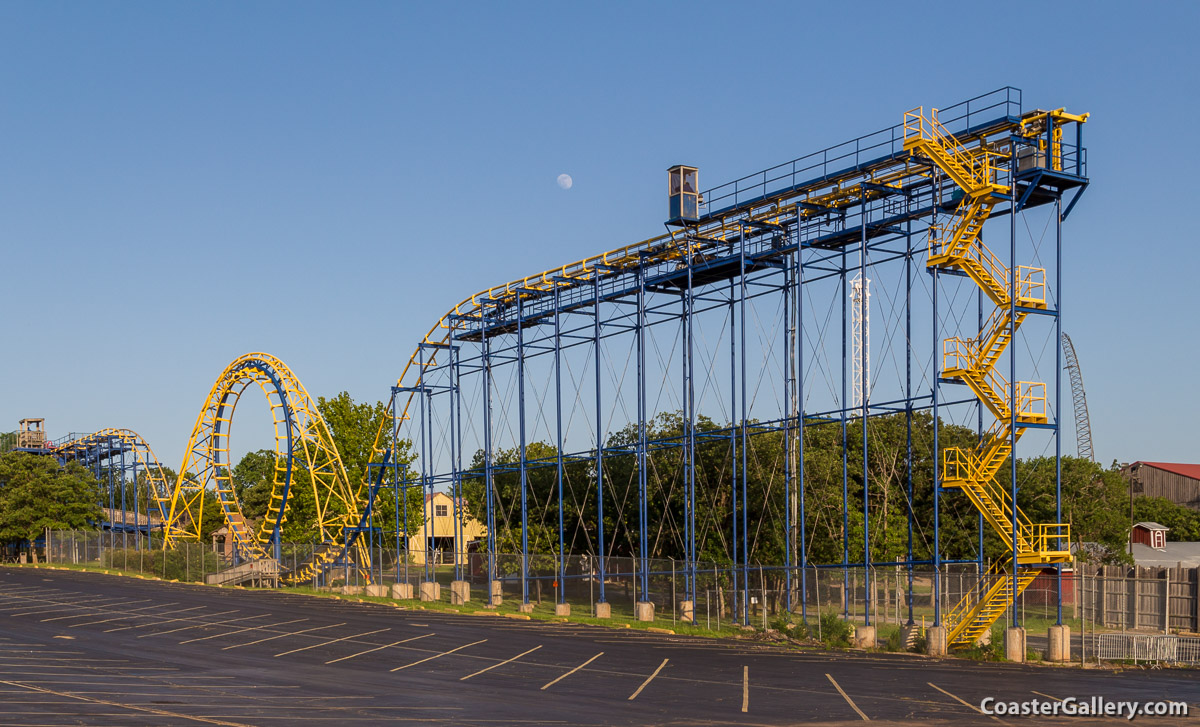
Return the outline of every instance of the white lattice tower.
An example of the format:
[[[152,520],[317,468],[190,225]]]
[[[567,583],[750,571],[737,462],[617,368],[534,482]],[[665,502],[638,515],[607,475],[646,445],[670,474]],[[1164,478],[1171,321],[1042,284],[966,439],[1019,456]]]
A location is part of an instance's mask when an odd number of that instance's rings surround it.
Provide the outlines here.
[[[869,398],[870,382],[870,302],[869,279],[859,275],[852,280],[850,293],[852,305],[851,317],[852,327],[852,399],[851,406],[860,409]]]

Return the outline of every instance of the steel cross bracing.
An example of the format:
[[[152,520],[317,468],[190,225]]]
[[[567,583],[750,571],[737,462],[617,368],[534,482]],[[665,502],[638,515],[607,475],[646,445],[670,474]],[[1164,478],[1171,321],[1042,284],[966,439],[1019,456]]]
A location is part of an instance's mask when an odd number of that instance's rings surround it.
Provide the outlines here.
[[[655,550],[667,542],[683,557],[690,598],[696,595],[698,552],[722,550],[739,618],[748,619],[749,580],[765,527],[780,527],[787,540],[780,572],[788,603],[806,604],[812,563],[808,551],[804,428],[834,424],[841,430],[843,535],[842,570],[885,564],[869,556],[874,545],[869,421],[878,416],[905,417],[908,555],[885,563],[904,567],[969,562],[985,573],[983,549],[966,558],[942,557],[938,515],[943,490],[962,489],[983,513],[980,526],[1015,527],[1008,539],[1017,558],[1006,587],[982,600],[991,603],[1017,597],[1026,565],[1060,563],[1061,526],[1026,523],[1013,497],[1002,497],[994,480],[1025,428],[1041,427],[1058,439],[1057,415],[1045,412],[1045,386],[1002,377],[995,370],[1006,355],[1015,368],[1014,331],[1030,315],[1058,317],[1058,288],[1041,269],[1016,264],[1016,216],[1051,205],[1061,222],[1088,184],[1080,118],[1063,112],[1023,111],[1019,90],[1005,88],[890,128],[707,191],[696,223],[670,227],[665,234],[480,292],[457,305],[433,326],[402,371],[392,398],[393,417],[376,438],[377,456],[406,439],[419,442],[423,485],[458,489],[467,481],[479,483],[488,531],[487,578],[496,580],[502,533],[517,537],[522,599],[535,578],[569,579],[563,555],[589,553],[602,604],[612,566],[637,574],[635,600],[650,602]],[[956,467],[935,491],[932,542],[920,559],[914,553],[931,524],[913,521],[912,420],[926,411],[939,418],[964,408],[997,419],[981,452],[948,451],[936,468]],[[933,361],[920,351],[940,349],[939,331],[962,322],[960,294],[949,290],[972,282],[997,308],[972,337],[952,337]],[[701,456],[725,473],[727,518],[700,522],[697,480]],[[849,279],[871,275],[873,295],[856,300],[862,321],[873,320],[877,334],[851,352],[848,330]],[[982,245],[983,229],[1002,231],[1007,217],[1012,251],[1006,261]],[[764,463],[753,442],[764,435],[782,436],[782,459]],[[773,467],[782,474],[780,491],[756,492],[748,485]],[[558,551],[553,571],[532,573],[528,557]],[[862,546],[850,544],[849,512],[861,505]],[[535,477],[552,480],[551,498],[531,502]],[[776,518],[765,524],[747,519],[752,502]],[[590,517],[567,534],[564,515]],[[535,521],[558,529],[549,539],[533,531]],[[967,396],[940,391],[949,383],[966,384]],[[850,401],[851,382],[862,388],[862,400]],[[850,462],[854,446],[861,446],[862,462]],[[932,276],[912,275],[927,264]]]
[[[130,534],[140,534],[133,540],[134,548],[142,548],[142,538],[162,529],[166,521],[173,482],[169,481],[149,444],[133,430],[108,428],[87,435],[73,435],[52,445],[52,455],[61,462],[74,461],[90,470],[103,487],[105,498],[101,505],[105,512],[102,528],[113,533],[120,532],[125,548]]]

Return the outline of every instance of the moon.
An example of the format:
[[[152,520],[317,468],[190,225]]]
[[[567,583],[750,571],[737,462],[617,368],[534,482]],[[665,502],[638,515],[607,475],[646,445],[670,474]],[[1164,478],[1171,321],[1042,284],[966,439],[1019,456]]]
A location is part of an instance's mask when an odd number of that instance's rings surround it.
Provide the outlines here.
[[[566,190],[572,188],[573,184],[573,180],[570,175],[563,173],[558,176],[556,181],[560,188]]]

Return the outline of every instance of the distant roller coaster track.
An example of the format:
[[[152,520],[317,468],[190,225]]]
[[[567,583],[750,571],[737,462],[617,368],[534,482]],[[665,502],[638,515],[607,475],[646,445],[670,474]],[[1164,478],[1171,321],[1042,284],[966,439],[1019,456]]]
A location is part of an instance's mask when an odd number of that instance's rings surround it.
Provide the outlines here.
[[[133,430],[106,429],[59,444],[54,451],[60,458],[84,460],[103,447],[131,450],[150,485],[152,506],[157,508],[164,524],[164,546],[169,548],[183,540],[199,539],[208,492],[214,495],[229,534],[244,558],[276,557],[293,487],[311,488],[315,509],[315,523],[321,543],[311,559],[290,574],[289,580],[306,581],[354,547],[353,528],[363,517],[363,486],[352,486],[327,424],[297,376],[279,358],[263,353],[248,353],[231,362],[214,382],[196,419],[177,478],[169,480],[147,442]],[[267,513],[255,528],[244,515],[232,479],[230,436],[234,413],[243,393],[256,384],[268,401],[275,430],[275,469]]]

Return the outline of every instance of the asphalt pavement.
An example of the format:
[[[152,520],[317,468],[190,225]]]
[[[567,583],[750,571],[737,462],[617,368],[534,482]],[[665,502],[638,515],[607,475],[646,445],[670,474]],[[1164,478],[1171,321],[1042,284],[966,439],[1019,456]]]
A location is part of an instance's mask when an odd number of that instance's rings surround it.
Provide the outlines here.
[[[977,709],[986,696],[1006,701],[1084,699],[1185,701],[1193,705],[1189,719],[1139,717],[1142,724],[1200,723],[1200,672],[1185,670],[1108,670],[984,663],[906,655],[827,652],[593,626],[430,611],[272,591],[225,589],[74,571],[5,567],[0,568],[0,725],[364,725],[393,723],[443,725],[666,725],[909,724],[1046,724],[1047,717],[988,717]],[[1072,718],[1067,725],[1093,724],[1097,720]]]

